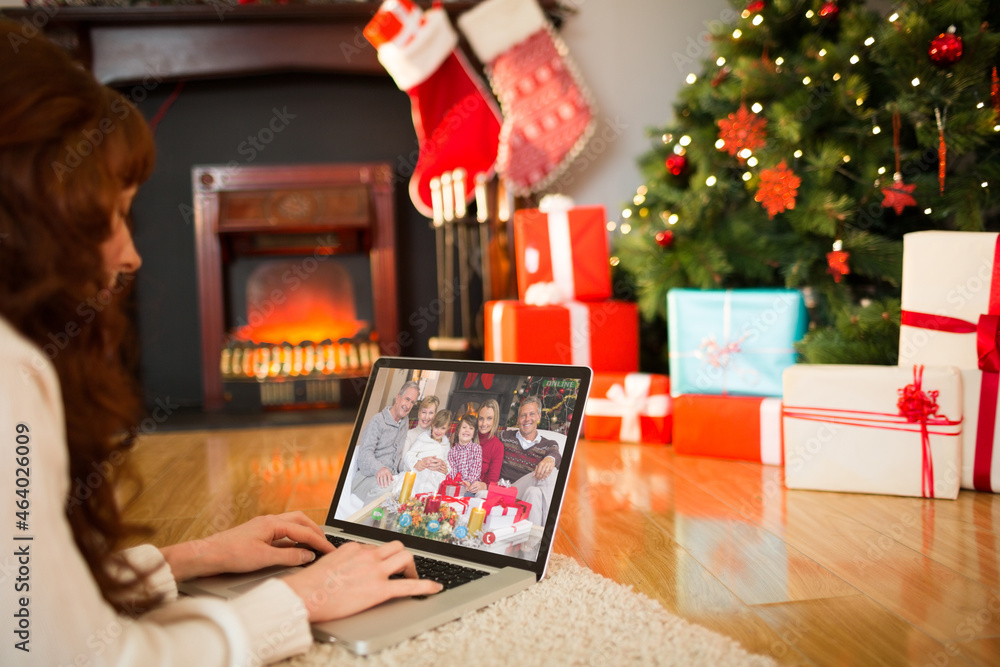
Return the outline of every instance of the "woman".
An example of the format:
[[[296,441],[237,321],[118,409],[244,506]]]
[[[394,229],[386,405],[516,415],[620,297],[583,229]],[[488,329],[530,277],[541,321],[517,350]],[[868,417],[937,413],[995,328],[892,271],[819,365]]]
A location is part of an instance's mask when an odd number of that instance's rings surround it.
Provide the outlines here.
[[[440,404],[440,399],[436,396],[431,395],[424,398],[418,403],[417,410],[417,420],[415,425],[408,431],[402,454],[404,456],[408,453],[413,444],[420,436],[429,432],[431,425]]]
[[[489,484],[498,482],[500,478],[500,471],[503,464],[504,448],[496,434],[499,424],[499,406],[497,401],[493,399],[487,399],[479,408],[477,421],[478,425],[477,438],[482,450],[482,465],[481,480],[471,485],[468,490],[472,493],[477,493],[488,489]]]
[[[15,638],[0,643],[1,664],[245,664],[274,661],[307,650],[311,642],[309,623],[346,616],[393,597],[435,592],[439,585],[416,579],[411,557],[396,543],[373,549],[354,545],[333,550],[316,524],[300,513],[263,517],[206,539],[158,549],[148,545],[117,553],[116,546],[143,530],[124,522],[117,498],[131,480],[127,459],[140,413],[135,389],[119,352],[127,327],[119,296],[142,262],[132,242],[127,215],[138,185],[152,173],[153,139],[139,112],[117,93],[103,87],[43,36],[32,36],[18,23],[0,21],[0,432],[11,451],[0,459],[0,493],[17,500],[24,519],[14,544],[26,577],[17,590],[10,579],[0,595],[0,615],[15,623]],[[244,572],[275,564],[303,564],[315,555],[293,544],[303,543],[324,554],[314,565],[265,584],[231,603],[199,599],[176,602],[176,580],[222,572]],[[389,580],[401,571],[408,577]]]

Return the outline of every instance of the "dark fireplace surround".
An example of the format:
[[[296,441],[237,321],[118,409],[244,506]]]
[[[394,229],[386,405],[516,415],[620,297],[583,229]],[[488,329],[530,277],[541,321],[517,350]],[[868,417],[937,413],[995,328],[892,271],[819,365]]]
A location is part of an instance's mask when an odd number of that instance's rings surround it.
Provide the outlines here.
[[[158,84],[186,81],[208,83],[247,80],[263,76],[283,81],[297,76],[358,75],[390,81],[361,31],[380,5],[376,2],[348,2],[319,5],[239,5],[233,0],[214,0],[209,4],[118,8],[106,7],[56,7],[4,10],[4,15],[44,30],[92,70],[98,80],[127,92],[149,87],[151,76]],[[400,354],[398,316],[413,303],[397,302],[397,289],[414,291],[407,274],[397,275],[393,250],[397,234],[383,222],[372,228],[380,246],[371,248],[372,273],[376,278],[375,327],[385,353]],[[200,283],[201,395],[196,399],[204,411],[216,411],[226,406],[218,359],[223,342],[223,307],[216,291],[206,309],[204,289]],[[372,207],[392,209],[391,185],[384,175],[374,180]],[[147,404],[165,396],[193,407],[192,393],[145,388]],[[207,256],[212,275],[218,276],[218,256],[196,249],[198,271],[203,274]],[[397,210],[390,224],[413,223],[414,211]],[[396,208],[405,201],[405,180],[395,180]],[[475,3],[448,3],[453,19]],[[172,341],[159,340],[157,354],[169,349]],[[148,104],[143,109],[148,118],[157,108]],[[419,294],[416,303],[426,303],[427,294]],[[141,331],[141,346],[150,347]],[[409,353],[422,353],[419,345]],[[137,225],[142,226],[143,218],[137,216]],[[139,300],[148,296],[140,289]],[[191,357],[185,364],[198,363]]]
[[[150,119],[166,108],[168,130],[183,132],[181,105],[209,89],[267,85],[305,80],[310,95],[316,80],[353,81],[348,85],[376,86],[372,99],[383,106],[370,122],[382,123],[386,104],[392,107],[393,127],[405,129],[409,138],[396,134],[382,145],[381,154],[331,158],[311,146],[304,157],[274,142],[254,165],[387,162],[394,167],[405,167],[402,156],[416,155],[408,102],[388,77],[361,31],[379,7],[380,2],[335,2],[327,4],[241,5],[234,0],[206,0],[206,4],[129,7],[65,7],[3,9],[3,15],[43,30],[90,68],[98,79],[127,93],[138,92],[146,101],[129,94]],[[157,160],[171,176],[156,176],[143,190],[145,211],[136,210],[137,245],[145,232],[145,249],[164,245],[164,226],[174,225],[167,252],[180,252],[167,279],[148,254],[138,286],[140,339],[144,353],[141,372],[148,406],[159,400],[210,411],[222,408],[217,359],[198,360],[216,370],[205,378],[191,379],[196,356],[215,355],[221,340],[206,342],[194,321],[192,298],[198,290],[191,275],[177,272],[190,252],[193,270],[195,249],[184,245],[193,234],[190,214],[186,224],[178,221],[177,204],[191,212],[192,192],[175,182],[179,175],[200,165],[224,163],[231,153],[184,163],[172,155],[169,144]],[[427,281],[421,258],[433,256],[433,235],[428,222],[413,209],[406,196],[406,168],[393,175],[397,254],[394,312],[378,311],[383,353],[427,356],[427,340],[435,326],[422,315],[436,299],[433,280]],[[181,363],[160,359],[151,367],[149,348],[158,356],[180,345],[185,354]],[[448,2],[443,5],[453,22],[476,2]],[[539,2],[558,26],[561,10],[555,0]],[[169,88],[187,83],[179,103],[170,108]],[[153,180],[174,178],[166,194]],[[188,143],[188,135],[174,135],[173,142]],[[474,68],[479,67],[469,49],[462,45]],[[156,221],[154,229],[145,228],[151,214]],[[156,312],[151,321],[150,302]],[[180,308],[184,317],[172,316]]]

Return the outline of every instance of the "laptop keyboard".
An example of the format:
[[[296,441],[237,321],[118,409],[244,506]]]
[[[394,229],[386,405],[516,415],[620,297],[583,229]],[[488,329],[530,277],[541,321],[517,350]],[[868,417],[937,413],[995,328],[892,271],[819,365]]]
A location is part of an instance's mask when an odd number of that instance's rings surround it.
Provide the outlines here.
[[[438,560],[414,554],[414,561],[418,576],[423,579],[429,579],[439,583],[447,590],[486,576],[488,572],[445,561]],[[326,535],[327,540],[336,547],[340,546],[352,540],[339,536]],[[398,573],[390,578],[402,578],[404,574]],[[416,596],[421,598],[426,596]]]

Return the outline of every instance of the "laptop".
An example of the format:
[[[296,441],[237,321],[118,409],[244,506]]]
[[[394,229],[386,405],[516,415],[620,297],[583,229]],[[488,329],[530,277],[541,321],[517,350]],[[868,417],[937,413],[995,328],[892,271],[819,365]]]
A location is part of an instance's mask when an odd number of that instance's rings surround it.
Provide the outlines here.
[[[591,369],[581,366],[381,357],[374,364],[365,389],[346,455],[323,531],[334,545],[350,540],[373,545],[399,539],[415,557],[419,574],[451,569],[451,573],[420,576],[449,581],[443,591],[430,597],[394,599],[345,619],[312,625],[313,636],[320,642],[339,642],[356,654],[369,655],[525,589],[545,576],[592,377]],[[525,412],[540,408],[535,426],[544,446],[559,448],[559,464],[544,483],[504,478],[474,496],[465,496],[453,475],[445,475],[440,486],[434,476],[416,473],[408,484],[404,471],[400,473],[401,483],[384,488],[366,481],[359,467],[360,441],[367,426],[392,408],[407,382],[415,383],[420,398],[438,396],[439,408],[452,411],[448,442],[456,442],[456,422],[464,414],[477,415],[483,404],[492,399],[499,405],[497,435],[517,442],[518,414],[522,401],[532,395],[539,401],[525,401]],[[294,568],[276,567],[249,574],[215,576],[183,582],[178,588],[185,594],[235,598],[268,578],[294,572]],[[501,469],[512,478],[525,462],[517,456]],[[416,402],[409,415],[412,423],[417,413]]]

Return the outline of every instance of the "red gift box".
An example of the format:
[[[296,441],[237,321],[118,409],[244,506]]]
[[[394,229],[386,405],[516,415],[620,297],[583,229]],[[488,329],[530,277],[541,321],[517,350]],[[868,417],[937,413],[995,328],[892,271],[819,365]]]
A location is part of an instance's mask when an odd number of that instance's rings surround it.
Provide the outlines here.
[[[595,373],[585,410],[584,425],[584,437],[590,440],[603,440],[625,442],[670,443],[673,417],[671,399],[669,395],[669,379],[666,375],[638,373]]]
[[[674,398],[673,447],[677,454],[755,461],[773,465],[783,465],[781,399],[759,397],[686,394]]]
[[[595,371],[626,373],[638,371],[638,311],[635,303],[621,301],[606,301],[599,303],[568,302],[560,305],[535,306],[516,301],[488,301],[485,310],[485,360],[586,365]]]
[[[496,505],[500,504],[505,507],[513,506],[517,501],[517,488],[512,486],[507,487],[494,483],[490,483],[488,487],[486,499],[483,505],[483,509],[488,515],[491,508]]]
[[[514,503],[514,507],[516,508],[515,523],[527,518],[530,513],[532,505],[524,500],[516,500]]]
[[[586,301],[602,301],[611,297],[611,284],[605,210],[600,206],[585,206],[544,212],[537,209],[517,210],[514,216],[514,233],[517,280],[520,300],[524,300],[528,288],[535,283],[548,282],[555,283],[565,298]]]
[[[462,481],[461,474],[460,472],[446,478],[439,486],[438,495],[445,496],[458,497],[462,497]]]

